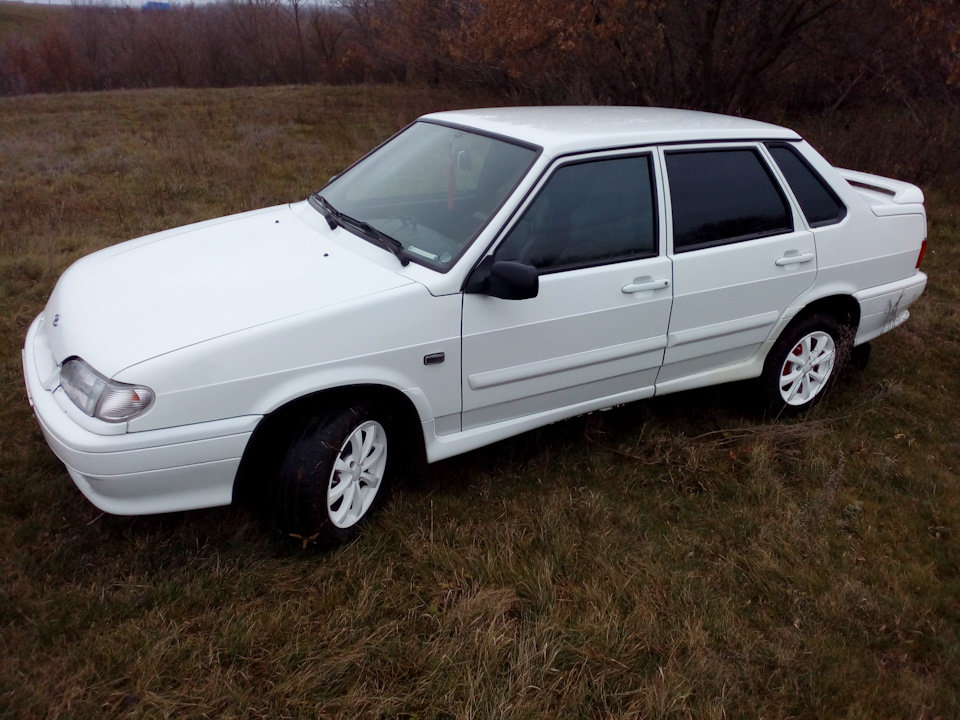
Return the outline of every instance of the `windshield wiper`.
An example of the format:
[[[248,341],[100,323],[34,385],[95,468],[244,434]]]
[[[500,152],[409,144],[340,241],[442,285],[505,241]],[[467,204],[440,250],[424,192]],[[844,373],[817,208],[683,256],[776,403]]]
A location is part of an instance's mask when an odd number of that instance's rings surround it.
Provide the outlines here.
[[[347,215],[337,210],[320,193],[314,193],[313,197],[331,229],[335,229],[338,225],[345,227],[349,225],[355,228],[395,255],[403,267],[408,265],[410,261],[403,244],[398,240],[372,226],[366,222]]]
[[[353,224],[370,236],[379,241],[381,245],[393,253],[404,267],[408,265],[410,261],[403,244],[398,240],[372,226],[366,222],[357,220],[348,216],[341,216],[341,219],[345,219],[349,223]]]
[[[328,201],[316,191],[312,197],[316,202],[320,210],[327,222],[331,230],[335,229],[339,224],[337,219],[339,212],[330,205]]]

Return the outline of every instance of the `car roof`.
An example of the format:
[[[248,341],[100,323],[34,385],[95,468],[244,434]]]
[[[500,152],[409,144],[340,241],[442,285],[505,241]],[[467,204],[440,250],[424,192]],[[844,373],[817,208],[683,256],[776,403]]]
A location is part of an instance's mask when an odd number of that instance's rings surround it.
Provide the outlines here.
[[[743,118],[697,111],[651,107],[583,106],[541,106],[474,109],[433,113],[420,119],[465,127],[518,140],[542,147],[547,155],[553,156],[596,149],[655,144],[747,140],[799,140],[800,136],[794,131],[775,125]]]

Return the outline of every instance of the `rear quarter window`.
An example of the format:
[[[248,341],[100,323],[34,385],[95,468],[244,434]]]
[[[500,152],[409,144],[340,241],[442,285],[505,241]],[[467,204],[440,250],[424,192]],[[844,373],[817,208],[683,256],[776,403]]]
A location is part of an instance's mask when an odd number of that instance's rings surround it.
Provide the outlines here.
[[[683,252],[720,244],[736,242],[793,231],[792,215],[784,195],[758,152],[753,148],[731,149],[684,151],[670,151],[665,154],[672,209],[674,252]]]
[[[814,228],[838,223],[845,217],[847,210],[832,189],[806,161],[795,148],[787,144],[770,144],[766,146],[786,179],[799,203],[809,225]]]

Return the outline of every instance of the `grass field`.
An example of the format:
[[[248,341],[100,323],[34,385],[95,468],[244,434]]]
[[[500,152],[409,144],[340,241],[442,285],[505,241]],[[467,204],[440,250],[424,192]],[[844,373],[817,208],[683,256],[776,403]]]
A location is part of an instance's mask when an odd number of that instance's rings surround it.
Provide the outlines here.
[[[907,324],[875,342],[870,366],[847,374],[827,402],[801,420],[762,422],[752,413],[742,385],[679,394],[567,421],[431,467],[418,482],[401,487],[358,542],[332,552],[303,552],[264,532],[244,511],[232,508],[141,518],[105,516],[84,500],[44,442],[25,400],[19,352],[27,328],[67,264],[92,250],[165,227],[303,197],[366,149],[424,111],[484,103],[484,99],[409,88],[260,88],[210,91],[147,91],[0,99],[0,717],[21,718],[954,718],[960,715],[960,203],[954,116],[928,108],[922,133],[913,110],[886,109],[831,118],[788,118],[836,163],[919,181],[928,195],[930,285]]]
[[[0,45],[8,37],[16,36],[26,38],[30,38],[39,34],[50,25],[51,20],[66,18],[69,12],[69,4],[48,5],[0,0]]]

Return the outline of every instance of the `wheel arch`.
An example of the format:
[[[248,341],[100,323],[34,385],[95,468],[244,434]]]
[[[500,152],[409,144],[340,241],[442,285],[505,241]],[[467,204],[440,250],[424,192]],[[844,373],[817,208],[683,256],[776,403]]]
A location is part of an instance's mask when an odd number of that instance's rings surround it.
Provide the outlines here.
[[[838,322],[842,327],[851,328],[855,333],[860,324],[861,310],[859,302],[852,295],[838,294],[818,299],[810,303],[794,318],[794,322],[814,314],[828,315]]]
[[[267,480],[275,475],[286,452],[294,431],[303,420],[332,406],[365,403],[383,409],[392,419],[393,432],[400,432],[403,447],[413,462],[423,462],[426,455],[423,435],[420,431],[421,420],[414,402],[401,391],[389,386],[370,384],[361,384],[322,390],[291,400],[267,414],[258,424],[246,446],[234,481],[233,501],[254,501],[259,505],[263,500],[261,491],[269,487]]]
[[[769,360],[770,353],[775,345],[783,336],[808,318],[817,315],[824,315],[829,317],[839,324],[843,335],[842,339],[849,343],[849,348],[853,347],[861,317],[861,307],[856,298],[849,294],[838,293],[815,299],[804,306],[788,320],[782,320],[778,330],[772,332],[765,345],[758,369],[757,375],[762,374],[765,370]]]
[[[814,315],[826,315],[838,323],[844,331],[845,338],[848,334],[851,344],[857,333],[861,317],[861,307],[856,298],[849,294],[837,293],[812,300],[795,313],[789,320],[780,325],[779,331],[771,335],[769,339],[765,356],[776,341],[792,328]]]

